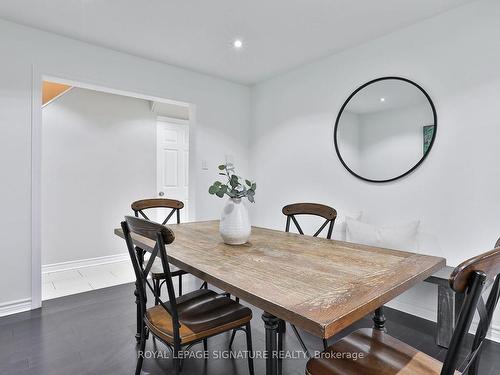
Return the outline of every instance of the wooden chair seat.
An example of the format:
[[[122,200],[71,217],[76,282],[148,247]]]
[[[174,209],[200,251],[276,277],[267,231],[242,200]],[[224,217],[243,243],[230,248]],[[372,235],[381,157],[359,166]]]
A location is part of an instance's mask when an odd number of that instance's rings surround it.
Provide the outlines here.
[[[244,325],[250,321],[252,317],[252,311],[248,308],[228,298],[213,291],[205,289],[201,289],[183,295],[177,299],[177,306],[179,317],[180,329],[179,329],[181,344],[187,344],[191,342],[200,340]],[[163,306],[158,305],[146,310],[146,323],[151,332],[168,343],[173,343],[174,341],[171,315],[167,312]]]
[[[306,369],[306,375],[366,375],[370,374],[387,375],[440,375],[443,363],[381,331],[374,329],[360,329],[347,336],[328,348],[321,356],[308,361]],[[353,359],[353,354],[357,355],[357,359]],[[461,374],[456,370],[455,375]]]

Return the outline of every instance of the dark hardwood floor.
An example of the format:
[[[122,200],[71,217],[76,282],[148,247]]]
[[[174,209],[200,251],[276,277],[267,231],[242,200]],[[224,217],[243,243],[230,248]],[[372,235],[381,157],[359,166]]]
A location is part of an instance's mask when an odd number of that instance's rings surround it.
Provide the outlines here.
[[[136,362],[135,329],[135,308],[132,283],[47,301],[42,309],[0,318],[0,374],[11,375],[34,374],[38,375],[121,374],[133,374]],[[386,309],[388,331],[394,336],[441,360],[447,352],[434,344],[434,323],[393,310]],[[212,359],[207,360],[201,359],[186,359],[182,374],[187,375],[209,374],[226,375],[248,375],[246,359]],[[480,375],[500,374],[500,344],[487,342],[482,355]],[[172,362],[169,358],[157,359],[144,359],[143,374],[172,374]],[[264,350],[264,330],[259,311],[254,308],[253,329],[254,350]],[[300,358],[284,360],[284,374],[304,374],[306,359]],[[209,339],[209,353],[221,357],[218,351],[227,349],[229,334]],[[287,329],[285,346],[292,356],[300,353],[300,347],[291,329]],[[320,340],[304,332],[302,336],[310,350],[321,350],[322,344]],[[233,348],[236,352],[245,350],[244,334],[239,331]],[[371,327],[371,318],[366,317],[341,335],[360,327]],[[265,374],[264,359],[255,361],[256,374]],[[153,340],[149,338],[146,350],[154,350]],[[159,343],[158,350],[169,354]],[[201,344],[191,350],[203,350]]]

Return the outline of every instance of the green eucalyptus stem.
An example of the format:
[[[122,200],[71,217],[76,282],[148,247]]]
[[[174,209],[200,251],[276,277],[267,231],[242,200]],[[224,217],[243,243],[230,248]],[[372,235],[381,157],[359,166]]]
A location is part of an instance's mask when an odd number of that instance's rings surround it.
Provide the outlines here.
[[[209,188],[209,194],[218,196],[218,197],[222,198],[226,195],[231,198],[235,199],[247,197],[249,201],[253,203],[256,189],[256,183],[249,180],[244,180],[244,184],[240,181],[243,179],[234,173],[235,169],[231,163],[219,165],[219,174],[227,178],[227,182],[224,184],[219,181],[215,181]]]

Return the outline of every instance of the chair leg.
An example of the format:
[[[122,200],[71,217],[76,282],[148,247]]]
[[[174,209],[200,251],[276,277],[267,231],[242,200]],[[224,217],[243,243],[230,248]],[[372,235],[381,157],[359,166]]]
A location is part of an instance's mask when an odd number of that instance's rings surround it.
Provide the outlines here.
[[[245,329],[246,333],[248,360],[249,373],[250,375],[254,375],[253,353],[251,326],[249,321],[246,325]],[[233,333],[235,332],[234,330]]]
[[[153,286],[155,297],[155,305],[159,305],[159,299],[161,294],[160,281],[159,279],[154,279],[153,282]]]
[[[479,375],[479,361],[481,354],[482,347],[477,354],[476,357],[473,362],[470,366],[468,371],[467,374],[472,375]]]
[[[181,371],[182,365],[179,354],[180,352],[180,347],[174,345],[173,351],[173,355],[174,359],[173,358],[174,364],[174,373],[175,375],[179,375],[180,371]]]
[[[328,347],[328,343],[327,339],[323,339],[323,345],[324,351],[326,351]]]
[[[294,332],[303,350],[308,358],[311,358],[310,354],[298,331],[294,325],[292,323],[291,325],[292,329]]]
[[[138,355],[138,359],[136,368],[135,375],[140,375],[144,358],[144,354],[146,341],[146,335],[144,323],[143,322],[141,329],[141,335],[139,348]]]
[[[136,332],[135,337],[137,345],[139,342],[140,344],[141,334],[141,330],[142,312],[140,302],[138,287],[138,283],[136,281],[135,286],[135,291],[134,291],[136,307]]]
[[[232,345],[234,341],[236,333],[237,330],[235,329],[233,329],[232,334],[230,340],[229,346],[229,350],[232,350]]]
[[[141,327],[143,323],[143,319],[142,310],[140,302],[138,280],[135,283],[135,291],[134,291],[136,307],[136,332],[135,337],[137,343],[140,343],[141,337]],[[137,259],[142,268],[144,261],[144,250],[140,249],[141,248],[135,247]]]
[[[175,372],[176,375],[178,375],[178,373],[182,372],[184,363],[184,361],[181,357],[179,360],[178,358],[178,372]]]
[[[207,352],[208,350],[208,339],[203,339],[203,343],[204,351]]]
[[[204,281],[200,288],[201,289],[208,289],[208,284],[205,280],[205,283]]]
[[[179,277],[179,297],[182,296],[182,274],[180,274]]]

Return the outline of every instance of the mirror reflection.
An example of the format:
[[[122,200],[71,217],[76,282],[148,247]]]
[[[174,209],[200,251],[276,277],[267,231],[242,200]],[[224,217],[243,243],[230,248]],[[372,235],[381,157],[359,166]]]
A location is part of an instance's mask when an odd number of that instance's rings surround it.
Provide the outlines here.
[[[391,78],[378,79],[363,85],[352,94],[342,108],[338,116],[335,129],[335,144],[338,155],[345,167],[356,176],[363,179],[377,182],[390,181],[401,177],[410,172],[417,167],[431,149],[436,130],[436,116],[434,106],[425,91],[416,84],[403,78]]]

